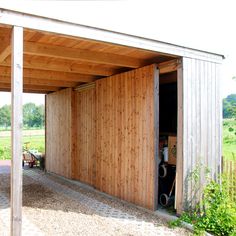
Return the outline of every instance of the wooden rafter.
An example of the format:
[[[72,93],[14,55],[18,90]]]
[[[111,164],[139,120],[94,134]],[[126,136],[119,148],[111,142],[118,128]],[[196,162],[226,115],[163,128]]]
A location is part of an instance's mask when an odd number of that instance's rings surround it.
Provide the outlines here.
[[[25,54],[41,56],[51,57],[72,60],[76,60],[89,62],[120,66],[133,68],[137,68],[142,66],[143,64],[142,60],[126,56],[109,53],[101,52],[94,51],[81,49],[64,47],[39,43],[25,42],[24,45],[24,52]]]
[[[174,59],[172,60],[160,63],[157,64],[160,71],[160,74],[163,74],[172,72],[177,71],[177,70],[179,67],[180,63],[178,59]]]
[[[24,90],[31,91],[44,91],[51,92],[60,90],[60,88],[59,87],[51,86],[34,85],[24,85],[23,88]],[[11,90],[11,84],[9,83],[4,83],[0,82],[0,88],[1,88],[0,90],[9,91]]]
[[[98,65],[80,64],[76,63],[72,63],[72,62],[67,60],[63,61],[53,60],[47,60],[47,58],[39,57],[26,57],[25,55],[24,60],[24,68],[36,69],[43,70],[55,71],[62,72],[75,73],[92,75],[101,76],[109,76],[117,73],[118,71],[117,69],[107,68],[102,67]],[[10,56],[7,60],[1,63],[0,64],[1,65],[5,66],[9,66],[10,64]]]
[[[57,80],[61,80],[71,82],[85,82],[85,83],[89,82],[93,82],[97,77],[89,75],[86,75],[74,73],[59,72],[53,71],[48,71],[44,70],[30,69],[25,68],[23,72],[24,76],[30,78],[40,79],[45,80],[50,80],[52,81]],[[0,75],[3,76],[10,76],[11,70],[9,66],[0,66]]]
[[[42,79],[32,78],[24,77],[23,82],[24,80],[24,85],[38,85],[47,86],[64,87],[74,87],[78,85],[78,83],[76,82],[71,82],[60,80],[45,80],[47,79],[41,80]],[[0,75],[0,82],[5,83],[9,83],[10,81],[10,77]]]
[[[47,94],[55,91],[38,90],[28,89],[24,89],[23,87],[23,92],[26,93],[32,93],[43,94]],[[10,88],[1,88],[0,86],[0,92],[10,92]]]

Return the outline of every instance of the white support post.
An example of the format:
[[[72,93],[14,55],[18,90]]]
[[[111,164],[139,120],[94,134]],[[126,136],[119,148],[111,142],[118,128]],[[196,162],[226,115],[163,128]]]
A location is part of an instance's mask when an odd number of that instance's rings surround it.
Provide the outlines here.
[[[21,236],[22,220],[22,105],[23,83],[23,28],[21,27],[13,26],[12,33],[12,51],[11,58],[12,56],[11,87],[11,91],[12,96],[11,98],[12,114],[11,123],[12,121],[11,142],[12,153],[11,168],[11,236]]]

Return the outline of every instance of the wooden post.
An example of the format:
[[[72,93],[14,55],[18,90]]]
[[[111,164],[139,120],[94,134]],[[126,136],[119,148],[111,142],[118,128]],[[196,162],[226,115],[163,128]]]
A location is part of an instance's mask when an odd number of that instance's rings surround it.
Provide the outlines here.
[[[178,103],[178,110],[177,117],[178,115],[177,122],[177,153],[176,174],[176,179],[175,198],[175,206],[178,215],[182,214],[183,208],[183,186],[184,182],[183,177],[183,130],[183,81],[183,75],[182,60],[178,67],[177,72],[177,77]]]
[[[11,87],[11,91],[12,96],[11,98],[12,114],[11,123],[12,121],[11,142],[12,153],[11,170],[11,236],[21,236],[22,218],[22,104],[23,82],[23,28],[21,27],[13,26],[12,33],[12,51],[11,58],[12,56]]]
[[[154,177],[155,175],[154,188],[154,210],[157,210],[158,204],[158,188],[159,182],[158,184],[159,168],[159,69],[155,63],[154,68],[154,123],[155,141],[154,139],[155,146],[154,144],[155,149],[154,153],[155,157],[155,164],[154,172],[155,170]]]

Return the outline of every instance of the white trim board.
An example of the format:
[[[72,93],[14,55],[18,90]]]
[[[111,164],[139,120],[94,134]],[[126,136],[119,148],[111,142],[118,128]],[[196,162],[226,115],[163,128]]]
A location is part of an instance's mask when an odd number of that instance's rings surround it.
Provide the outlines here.
[[[188,48],[145,38],[115,32],[88,26],[76,24],[49,18],[8,10],[0,8],[0,24],[4,24],[12,26],[19,26],[30,29],[49,32],[59,34],[82,38],[99,41],[132,47],[142,49],[148,50],[161,53],[164,53],[176,56],[185,57],[214,62],[221,63],[224,56],[222,55],[216,54]]]

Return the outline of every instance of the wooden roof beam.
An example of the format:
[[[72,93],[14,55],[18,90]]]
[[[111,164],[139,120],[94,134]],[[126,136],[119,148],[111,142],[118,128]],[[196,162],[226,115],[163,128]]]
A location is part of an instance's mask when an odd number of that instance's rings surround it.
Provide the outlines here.
[[[25,89],[23,87],[23,92],[26,93],[32,93],[43,94],[47,94],[55,91],[49,91],[39,90]],[[1,88],[0,86],[0,91],[3,92],[11,92],[11,89],[9,88]]]
[[[24,85],[38,85],[47,86],[64,87],[75,87],[79,85],[79,83],[75,82],[71,82],[59,80],[43,80],[39,79],[31,78],[24,77],[23,80]],[[5,83],[7,83],[11,81],[10,77],[5,76],[1,76],[1,73],[0,76],[0,82]]]
[[[116,69],[106,68],[105,68],[98,65],[92,65],[73,63],[70,61],[61,61],[51,60],[47,58],[43,57],[29,57],[25,56],[24,59],[24,68],[35,69],[51,71],[65,72],[70,73],[74,73],[90,75],[97,76],[108,76],[116,74],[120,71]],[[11,58],[9,56],[4,62],[0,63],[0,65],[5,66],[10,66],[10,62]]]
[[[157,65],[160,71],[160,74],[163,74],[172,72],[177,71],[178,67],[181,65],[181,61],[178,59],[175,59],[167,61],[160,63],[157,64]]]
[[[49,80],[53,81],[56,80],[56,81],[60,80],[70,82],[81,82],[86,83],[95,81],[96,78],[100,78],[90,75],[85,75],[74,73],[58,72],[54,71],[50,71],[33,69],[29,69],[25,68],[23,72],[24,77],[38,79],[45,80]],[[11,76],[11,70],[10,66],[0,66],[0,75],[3,76]]]
[[[37,92],[35,91],[43,92],[41,91],[46,92],[51,92],[60,90],[60,88],[59,87],[51,86],[46,86],[30,85],[23,85],[23,89],[28,91],[32,91]],[[8,91],[6,90],[11,91],[11,84],[9,83],[4,83],[0,82],[0,90],[3,91],[3,90]]]
[[[144,64],[141,60],[127,56],[114,54],[110,53],[100,52],[82,49],[72,48],[65,47],[45,44],[32,42],[24,42],[24,54],[42,56],[51,57],[70,60],[76,60],[103,64],[119,66],[123,67],[138,68],[140,67]]]

